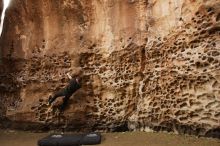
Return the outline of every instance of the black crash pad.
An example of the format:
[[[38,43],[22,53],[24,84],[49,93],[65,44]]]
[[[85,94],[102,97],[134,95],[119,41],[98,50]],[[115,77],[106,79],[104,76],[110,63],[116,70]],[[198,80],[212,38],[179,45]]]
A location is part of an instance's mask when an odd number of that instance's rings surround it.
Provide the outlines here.
[[[87,145],[91,145],[100,144],[101,142],[101,135],[98,133],[90,133],[86,134],[53,134],[46,137],[38,141],[38,146],[74,146]]]

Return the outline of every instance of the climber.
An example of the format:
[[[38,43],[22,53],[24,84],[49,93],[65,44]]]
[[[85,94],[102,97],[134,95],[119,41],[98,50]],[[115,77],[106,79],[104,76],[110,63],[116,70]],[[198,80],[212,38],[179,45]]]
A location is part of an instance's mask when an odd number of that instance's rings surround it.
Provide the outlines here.
[[[69,73],[67,73],[67,75],[70,80],[68,85],[64,88],[55,93],[54,95],[49,97],[48,104],[49,105],[53,104],[51,103],[53,102],[57,99],[55,98],[62,97],[63,97],[63,102],[61,106],[60,105],[60,110],[63,111],[67,104],[69,99],[75,91],[76,92],[80,87],[81,89],[81,77],[78,76],[74,78],[71,77]]]

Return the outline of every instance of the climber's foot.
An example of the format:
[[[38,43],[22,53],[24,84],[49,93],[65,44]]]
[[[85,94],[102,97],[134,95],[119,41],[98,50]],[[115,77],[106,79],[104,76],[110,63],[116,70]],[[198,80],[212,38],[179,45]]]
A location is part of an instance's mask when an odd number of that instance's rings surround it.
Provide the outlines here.
[[[47,105],[50,106],[51,106],[52,100],[52,96],[50,94]]]

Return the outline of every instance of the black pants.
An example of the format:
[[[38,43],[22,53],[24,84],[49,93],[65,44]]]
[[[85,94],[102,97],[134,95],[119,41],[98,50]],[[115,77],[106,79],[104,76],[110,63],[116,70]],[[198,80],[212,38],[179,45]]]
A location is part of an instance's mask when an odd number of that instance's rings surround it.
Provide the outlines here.
[[[49,99],[49,102],[50,104],[56,100],[56,98],[61,97],[65,97],[63,99],[63,103],[60,108],[60,110],[64,110],[64,109],[66,106],[70,97],[71,97],[71,95],[66,93],[65,89],[63,89],[55,93],[52,97],[52,98]]]

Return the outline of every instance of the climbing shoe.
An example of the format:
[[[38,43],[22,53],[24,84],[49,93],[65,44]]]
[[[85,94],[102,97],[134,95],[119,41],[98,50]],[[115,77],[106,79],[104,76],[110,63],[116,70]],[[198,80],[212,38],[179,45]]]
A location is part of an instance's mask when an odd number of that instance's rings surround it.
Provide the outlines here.
[[[50,94],[47,105],[50,106],[52,102],[52,96]]]

